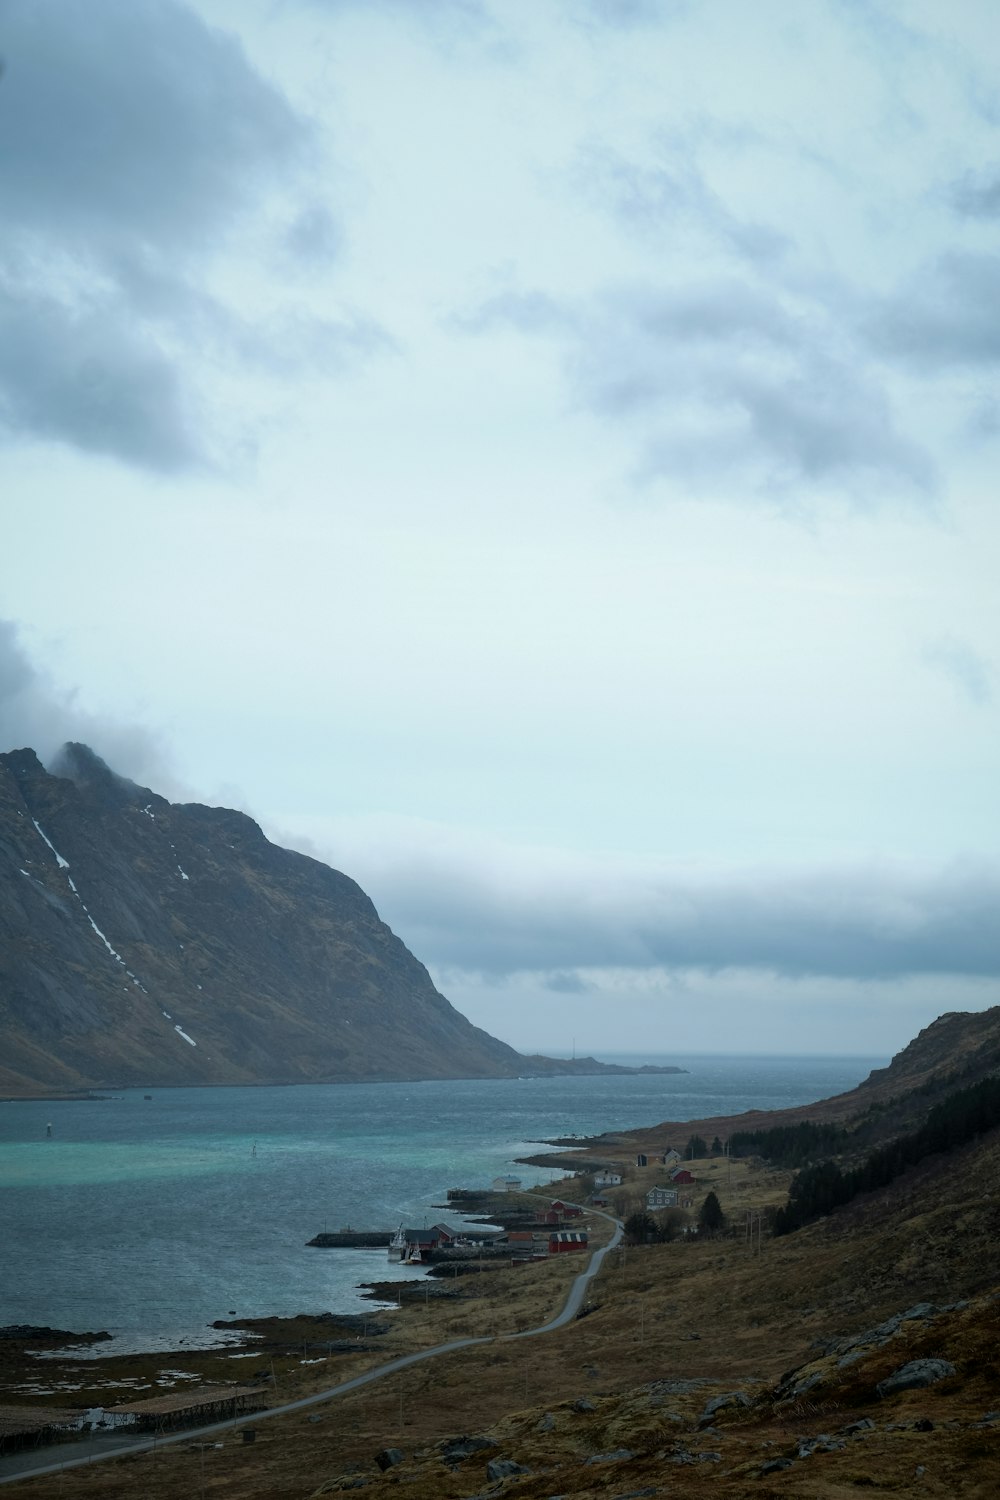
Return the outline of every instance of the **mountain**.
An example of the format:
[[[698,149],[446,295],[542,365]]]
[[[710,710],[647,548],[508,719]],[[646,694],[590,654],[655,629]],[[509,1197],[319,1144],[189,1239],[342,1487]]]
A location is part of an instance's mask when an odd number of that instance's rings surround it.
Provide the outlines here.
[[[579,1065],[523,1056],[463,1018],[435,988],[425,968],[380,919],[371,901],[353,880],[316,860],[271,844],[254,821],[240,812],[194,804],[178,805],[116,774],[85,745],[70,744],[50,775],[30,748],[0,756],[0,1091],[13,1092],[105,1086],[360,1081],[534,1075],[577,1070]]]

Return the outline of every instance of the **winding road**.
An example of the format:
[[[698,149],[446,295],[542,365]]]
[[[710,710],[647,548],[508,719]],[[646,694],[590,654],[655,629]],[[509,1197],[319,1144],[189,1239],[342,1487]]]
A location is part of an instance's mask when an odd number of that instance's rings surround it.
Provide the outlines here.
[[[0,1485],[131,1454],[147,1452],[172,1443],[203,1440],[229,1428],[251,1424],[255,1427],[264,1421],[328,1402],[419,1363],[476,1345],[491,1343],[498,1337],[504,1342],[540,1336],[564,1327],[576,1317],[582,1308],[590,1284],[599,1271],[607,1254],[620,1243],[623,1235],[623,1223],[610,1215],[591,1209],[590,1213],[606,1219],[616,1227],[608,1244],[593,1252],[585,1269],[575,1277],[561,1311],[550,1321],[537,1327],[506,1335],[489,1335],[457,1339],[397,1358],[325,1390],[275,1407],[198,1428],[188,1428],[161,1437],[125,1440],[118,1434],[107,1434],[88,1445],[87,1453],[77,1458],[52,1459],[54,1454],[67,1452],[65,1447],[53,1447],[15,1454],[0,1460]]]

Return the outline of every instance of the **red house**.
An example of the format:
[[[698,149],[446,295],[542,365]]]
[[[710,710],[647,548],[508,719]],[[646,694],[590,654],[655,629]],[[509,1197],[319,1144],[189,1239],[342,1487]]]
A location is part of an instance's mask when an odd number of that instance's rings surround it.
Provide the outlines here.
[[[586,1250],[588,1246],[588,1236],[586,1232],[580,1231],[558,1231],[550,1234],[548,1246],[549,1254],[553,1254]]]
[[[676,1168],[669,1173],[670,1181],[676,1186],[693,1184],[694,1180],[692,1174],[686,1168]]]

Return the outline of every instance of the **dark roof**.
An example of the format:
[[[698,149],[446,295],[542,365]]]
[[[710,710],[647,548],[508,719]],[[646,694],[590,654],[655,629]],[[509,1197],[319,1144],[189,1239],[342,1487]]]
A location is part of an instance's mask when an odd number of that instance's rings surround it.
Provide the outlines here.
[[[185,1411],[191,1411],[228,1401],[248,1401],[260,1405],[264,1404],[264,1394],[259,1386],[202,1386],[186,1392],[169,1394],[107,1408],[108,1415],[167,1415]]]
[[[4,1404],[0,1409],[0,1438],[22,1436],[44,1431],[47,1427],[76,1425],[83,1414],[80,1409],[17,1406]]]

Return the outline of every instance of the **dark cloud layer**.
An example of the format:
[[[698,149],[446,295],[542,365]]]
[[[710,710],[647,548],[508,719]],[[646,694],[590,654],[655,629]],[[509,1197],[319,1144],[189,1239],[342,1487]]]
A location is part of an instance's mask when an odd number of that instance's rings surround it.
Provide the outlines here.
[[[0,197],[4,210],[4,237],[0,255],[0,430],[11,436],[57,440],[155,470],[178,470],[206,460],[209,445],[188,373],[198,358],[313,363],[336,370],[358,346],[358,329],[334,325],[256,330],[208,291],[210,259],[245,227],[267,193],[295,182],[305,169],[312,144],[309,128],[277,91],[254,71],[236,39],[205,24],[179,0],[102,0],[101,5],[79,5],[67,0],[7,0],[0,42],[6,65],[0,88]],[[335,253],[338,231],[328,209],[303,200],[286,235],[285,249],[305,261]]]
[[[569,990],[568,976],[592,969],[749,970],[791,978],[892,979],[917,975],[1000,976],[1000,869],[984,864],[957,864],[930,872],[890,866],[860,864],[854,867],[735,873],[696,878],[684,874],[592,876],[584,886],[554,878],[545,891],[522,895],[513,880],[505,891],[471,870],[424,872],[420,881],[405,877],[378,892],[380,904],[411,945],[439,965],[494,977],[526,972],[548,975],[551,989]]]

